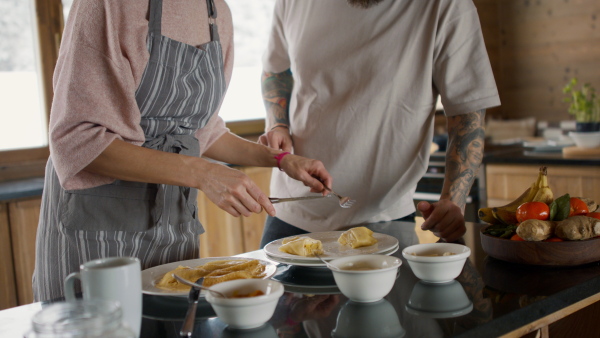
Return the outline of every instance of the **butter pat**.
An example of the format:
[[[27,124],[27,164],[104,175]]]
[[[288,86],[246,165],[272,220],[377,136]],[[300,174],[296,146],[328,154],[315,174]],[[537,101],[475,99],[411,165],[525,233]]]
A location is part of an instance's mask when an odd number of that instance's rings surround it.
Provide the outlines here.
[[[322,242],[305,236],[287,238],[282,241],[283,245],[279,246],[279,251],[295,255],[308,257],[313,256],[316,254],[322,254],[323,252]]]
[[[373,231],[365,227],[356,227],[350,229],[345,232],[339,237],[338,242],[343,245],[348,245],[353,248],[357,248],[372,245],[378,242],[373,236]]]

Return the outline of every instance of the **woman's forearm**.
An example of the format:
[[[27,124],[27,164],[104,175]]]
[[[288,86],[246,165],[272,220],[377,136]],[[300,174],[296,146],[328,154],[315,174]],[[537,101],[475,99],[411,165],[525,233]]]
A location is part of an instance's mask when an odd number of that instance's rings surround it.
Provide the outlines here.
[[[267,147],[251,141],[249,141],[231,133],[225,133],[204,152],[203,156],[219,161],[231,164],[246,166],[269,167],[275,167],[278,161],[273,157],[281,152],[281,151]]]
[[[118,139],[116,139],[95,159],[84,169],[89,172],[122,180],[174,185],[183,186],[190,186],[197,187],[197,183],[192,179],[194,171],[201,170],[202,166],[206,165],[207,161],[200,158],[177,154],[156,150],[134,145]]]

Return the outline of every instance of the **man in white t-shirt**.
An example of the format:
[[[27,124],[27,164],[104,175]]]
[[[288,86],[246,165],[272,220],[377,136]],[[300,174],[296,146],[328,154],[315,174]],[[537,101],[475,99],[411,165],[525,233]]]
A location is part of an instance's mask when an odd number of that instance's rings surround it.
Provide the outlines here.
[[[413,196],[417,183],[427,170],[436,102],[439,94],[446,114],[449,139],[446,156],[446,173],[440,200],[434,203],[421,202],[417,207],[426,219],[422,226],[444,240],[455,241],[465,233],[464,210],[466,198],[480,164],[483,150],[485,109],[499,105],[500,101],[481,32],[477,11],[472,0],[277,0],[269,44],[263,60],[263,94],[267,111],[267,128],[258,141],[274,148],[321,160],[333,175],[336,193],[356,199],[356,204],[350,209],[341,209],[335,198],[276,204],[277,216],[267,218],[261,246],[277,238],[309,232],[340,230],[360,224],[398,219],[412,215],[415,211]],[[300,196],[307,190],[301,184],[274,170],[271,182],[271,196],[280,197]]]

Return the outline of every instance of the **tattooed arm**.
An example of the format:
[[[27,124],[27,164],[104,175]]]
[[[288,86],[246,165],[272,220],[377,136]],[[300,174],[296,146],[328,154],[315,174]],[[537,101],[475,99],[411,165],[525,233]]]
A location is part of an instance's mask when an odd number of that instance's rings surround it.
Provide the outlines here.
[[[447,123],[448,127],[449,139],[446,155],[446,170],[444,183],[441,194],[440,201],[432,204],[421,201],[417,207],[423,214],[426,220],[421,227],[425,230],[430,230],[439,237],[447,241],[455,241],[465,233],[464,211],[467,196],[476,176],[483,157],[484,137],[484,125],[485,109],[475,112],[449,117]]]
[[[293,77],[290,69],[280,73],[275,73],[263,72],[262,79],[262,92],[267,118],[267,126],[269,129],[260,137],[258,142],[269,147],[286,151],[292,151],[292,140],[290,134],[289,109],[289,103],[293,86]]]

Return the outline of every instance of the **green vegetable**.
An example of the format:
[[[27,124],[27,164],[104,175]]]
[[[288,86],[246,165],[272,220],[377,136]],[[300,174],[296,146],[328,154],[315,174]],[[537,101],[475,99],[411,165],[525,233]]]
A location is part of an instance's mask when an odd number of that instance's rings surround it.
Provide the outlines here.
[[[554,200],[550,205],[550,220],[555,221],[561,221],[565,219],[569,216],[570,210],[570,196],[568,193]]]
[[[487,234],[496,237],[505,238],[509,238],[514,234],[516,233],[517,226],[515,225],[496,224],[488,227],[482,233]]]

